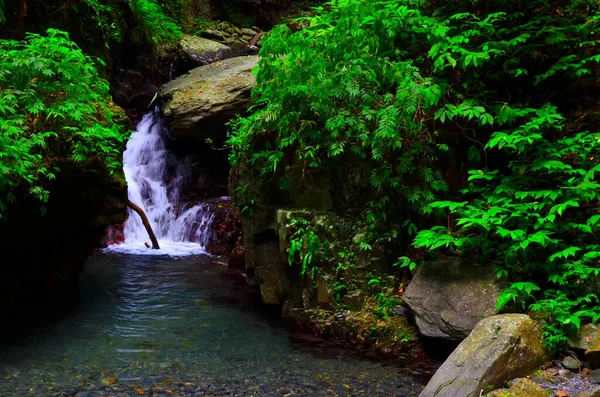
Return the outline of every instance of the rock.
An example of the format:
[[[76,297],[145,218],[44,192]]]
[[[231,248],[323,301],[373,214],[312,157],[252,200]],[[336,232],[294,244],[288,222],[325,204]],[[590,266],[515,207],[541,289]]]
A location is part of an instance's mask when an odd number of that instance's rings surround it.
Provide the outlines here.
[[[359,310],[361,309],[364,302],[364,293],[361,291],[355,291],[353,292],[345,295],[342,300],[344,304],[345,304],[352,310]]]
[[[580,350],[587,350],[591,344],[595,344],[600,341],[600,325],[596,324],[584,324],[579,330],[575,336],[569,340],[568,345],[570,348]]]
[[[577,394],[573,397],[600,397],[600,386],[592,386],[591,388],[587,390]]]
[[[233,56],[233,52],[230,47],[212,40],[191,35],[184,35],[180,42],[180,44],[185,55],[192,61],[198,65],[206,65],[225,58],[229,58]]]
[[[589,375],[589,379],[591,383],[598,384],[600,384],[600,369],[595,369],[597,370],[592,370]]]
[[[499,387],[507,380],[527,375],[543,363],[546,353],[542,346],[542,327],[526,315],[522,314],[505,314],[489,317],[479,322],[468,337],[463,341],[437,371],[419,397],[451,397],[455,396],[468,397],[480,396],[480,392]]]
[[[421,335],[429,337],[442,338],[457,341],[463,340],[479,321],[496,313],[495,308],[499,296],[503,288],[492,268],[468,264],[460,258],[448,258],[424,263],[418,271],[404,293],[403,298],[414,315],[417,327]]]
[[[289,166],[285,172],[290,181],[290,196],[292,204],[295,208],[306,208],[321,211],[327,211],[333,209],[333,204],[330,190],[332,187],[331,182],[331,178],[329,169],[321,167],[322,168],[306,169],[301,166]]]
[[[241,31],[241,33],[247,36],[249,36],[254,37],[258,32],[252,29],[246,28],[242,28]]]
[[[237,56],[256,55],[258,51],[252,51],[247,44],[239,40],[235,40],[227,44],[231,49],[233,56]]]
[[[405,307],[401,306],[396,306],[398,307],[393,308],[393,312],[397,315],[401,316],[405,316],[407,314],[407,310]]]
[[[319,307],[323,309],[330,310],[334,301],[332,294],[332,292],[323,277],[318,276],[316,282],[317,280],[317,300]]]
[[[487,397],[504,397],[508,396],[513,397],[548,397],[548,393],[540,386],[532,381],[525,378],[519,378],[514,381],[510,389],[501,389],[495,390],[490,393],[486,394]]]
[[[561,362],[562,365],[566,368],[570,370],[579,370],[581,366],[581,365],[580,361],[575,358],[571,356],[566,356]]]
[[[600,368],[600,341],[596,341],[594,344],[590,344],[589,348],[585,351],[585,357],[591,369],[596,369]]]
[[[212,29],[207,29],[203,31],[202,30],[201,36],[211,40],[215,40],[221,42],[225,41],[226,37],[224,33],[218,30]]]
[[[225,123],[237,115],[243,113],[251,103],[250,90],[255,84],[255,79],[251,72],[258,62],[258,56],[247,56],[227,59],[220,62],[196,68],[177,80],[172,81],[161,87],[165,120],[171,136],[181,141],[202,142],[207,138],[224,140],[226,131]]]

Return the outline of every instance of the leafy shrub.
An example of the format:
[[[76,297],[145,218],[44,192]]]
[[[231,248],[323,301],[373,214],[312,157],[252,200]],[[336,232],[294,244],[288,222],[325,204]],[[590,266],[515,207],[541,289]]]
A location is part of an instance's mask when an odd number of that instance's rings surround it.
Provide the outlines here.
[[[416,246],[467,256],[496,264],[498,277],[507,277],[513,283],[500,297],[498,308],[515,301],[547,320],[545,336],[548,347],[559,348],[583,320],[597,321],[600,317],[600,305],[590,285],[600,272],[600,246],[596,237],[600,227],[600,208],[598,174],[600,170],[600,133],[593,131],[596,110],[583,108],[585,101],[570,103],[554,93],[572,78],[578,79],[597,73],[600,12],[593,1],[575,0],[550,4],[546,2],[514,3],[506,8],[504,2],[489,2],[476,13],[462,12],[439,22],[429,35],[435,40],[429,51],[436,72],[453,84],[447,103],[434,114],[442,125],[455,124],[484,150],[502,152],[509,159],[508,170],[476,169],[469,171],[469,185],[463,192],[464,201],[435,201],[428,209],[447,215],[448,224],[419,232],[415,240]],[[475,131],[491,125],[493,133],[476,135]],[[414,266],[409,259],[404,258],[403,264]]]
[[[182,33],[176,21],[181,20],[182,4],[180,0],[171,0],[160,4],[153,0],[132,0],[125,2],[114,0],[81,0],[70,5],[76,13],[79,13],[82,20],[82,33],[93,41],[99,28],[103,40],[106,47],[110,47],[111,43],[120,43],[123,38],[125,25],[124,21],[125,17],[124,11],[129,7],[139,24],[140,32],[156,45],[172,43],[180,39]],[[93,25],[92,29],[85,25],[86,18],[91,18]]]
[[[232,148],[231,161],[234,165],[245,158],[255,166],[266,181],[273,177],[284,188],[290,183],[282,174],[286,166],[298,164],[306,168],[328,166],[348,157],[374,166],[370,179],[373,197],[364,216],[374,237],[393,238],[398,232],[386,219],[391,205],[403,201],[417,208],[434,199],[434,192],[447,189],[440,174],[431,169],[438,153],[434,143],[435,132],[426,125],[428,118],[442,98],[443,90],[433,79],[421,73],[408,56],[419,45],[404,34],[421,16],[413,2],[391,1],[342,0],[315,9],[317,15],[294,20],[302,29],[295,31],[285,25],[278,26],[263,39],[257,76],[257,87],[252,91],[256,104],[253,115],[235,122],[228,142]]]
[[[573,80],[590,83],[599,72],[600,14],[595,0],[521,1],[494,0],[483,2],[460,0],[444,2],[397,0],[340,0],[315,8],[316,16],[296,19],[293,26],[278,26],[264,39],[254,95],[256,103],[253,115],[235,121],[230,138],[232,164],[247,160],[258,169],[265,181],[278,181],[282,187],[289,185],[282,168],[296,163],[306,167],[336,166],[346,156],[368,163],[372,167],[371,184],[374,194],[363,214],[377,243],[396,237],[402,219],[392,215],[404,202],[426,214],[442,214],[446,225],[420,231],[415,241],[416,246],[497,264],[498,277],[507,277],[512,283],[500,298],[499,308],[513,301],[547,319],[546,340],[550,347],[559,347],[582,320],[598,320],[600,312],[591,283],[600,272],[600,248],[597,239],[600,217],[598,173],[600,169],[600,139],[597,130],[597,96],[573,94]],[[436,201],[436,195],[448,190],[434,166],[440,150],[447,151],[452,143],[455,151],[465,144],[469,184],[458,199]],[[404,224],[411,233],[417,229],[410,221]],[[489,155],[494,155],[493,167],[487,168]],[[408,257],[398,263],[415,266]]]
[[[44,187],[44,182],[55,178],[55,174],[58,170],[53,162],[58,158],[70,158],[74,161],[81,162],[95,158],[100,159],[109,171],[113,172],[121,168],[120,156],[128,131],[120,121],[118,109],[111,102],[108,82],[100,78],[92,59],[84,54],[68,37],[67,33],[50,28],[45,36],[29,33],[24,41],[0,40],[0,137],[0,215],[5,211],[7,202],[15,201],[14,190],[19,187],[26,187],[31,194],[43,203],[47,201],[49,193]]]
[[[148,36],[155,44],[163,44],[176,41],[181,38],[182,33],[179,27],[172,18],[166,15],[160,5],[154,0],[131,0],[130,5],[131,9],[143,25]]]

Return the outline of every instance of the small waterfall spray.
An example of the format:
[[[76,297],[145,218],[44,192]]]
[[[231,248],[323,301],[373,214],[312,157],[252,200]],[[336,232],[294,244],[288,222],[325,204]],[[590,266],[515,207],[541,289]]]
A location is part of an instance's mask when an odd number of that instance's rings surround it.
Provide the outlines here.
[[[181,255],[205,252],[202,248],[208,243],[209,234],[207,229],[211,224],[214,217],[207,204],[188,205],[180,206],[180,188],[190,173],[190,165],[184,160],[177,165],[174,178],[169,178],[169,168],[176,160],[167,150],[161,135],[166,131],[157,111],[145,115],[132,135],[123,156],[124,171],[128,186],[129,199],[143,209],[147,216],[161,246],[161,251],[147,250],[144,244],[149,238],[140,218],[131,209],[124,228],[125,244],[117,246],[110,246],[106,250],[123,252],[146,253]]]

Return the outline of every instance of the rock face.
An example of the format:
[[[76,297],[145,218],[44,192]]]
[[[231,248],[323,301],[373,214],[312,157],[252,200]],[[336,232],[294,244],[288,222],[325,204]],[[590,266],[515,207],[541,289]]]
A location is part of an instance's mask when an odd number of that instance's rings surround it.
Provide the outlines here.
[[[570,340],[569,340],[568,344],[571,349],[586,350],[592,345],[593,345],[600,341],[600,325],[596,324],[584,324],[579,330],[575,336]]]
[[[70,308],[77,300],[76,294],[78,277],[87,258],[98,245],[107,226],[124,222],[126,217],[127,190],[123,177],[108,175],[100,164],[74,164],[68,161],[56,162],[61,170],[53,183],[49,185],[50,199],[46,206],[47,214],[43,216],[39,212],[40,203],[23,194],[24,199],[9,207],[5,218],[0,221],[0,239],[2,246],[2,275],[0,279],[0,314],[15,326],[36,320],[36,316],[53,315],[59,311]]]
[[[233,53],[230,47],[212,40],[191,35],[184,35],[181,40],[180,43],[183,53],[187,56],[190,61],[192,61],[198,65],[206,65],[221,60],[232,57]]]
[[[255,84],[255,79],[251,72],[258,63],[258,57],[254,56],[232,58],[205,66],[197,67],[177,80],[172,81],[161,87],[161,91],[165,121],[172,137],[180,141],[202,142],[207,138],[222,140],[225,135],[225,124],[235,116],[244,112],[250,104],[250,90]]]
[[[527,375],[543,363],[546,353],[542,346],[542,327],[526,315],[522,314],[506,314],[489,317],[479,322],[468,337],[457,348],[437,371],[419,397],[452,397],[456,396],[467,397],[478,397],[483,389],[484,392],[501,386],[507,380]]]
[[[600,368],[600,341],[596,341],[594,344],[590,343],[590,344],[589,348],[585,351],[585,357],[591,369],[596,369]]]
[[[495,314],[495,307],[499,296],[503,288],[491,268],[468,264],[459,258],[449,258],[425,263],[418,271],[406,290],[403,298],[414,315],[419,332],[424,336],[459,341],[468,336],[471,331],[480,320]]]

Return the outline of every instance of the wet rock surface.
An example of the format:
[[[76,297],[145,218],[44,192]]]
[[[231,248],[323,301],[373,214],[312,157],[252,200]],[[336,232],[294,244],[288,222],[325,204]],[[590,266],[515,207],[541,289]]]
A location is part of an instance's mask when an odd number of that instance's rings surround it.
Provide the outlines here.
[[[241,221],[235,210],[233,205],[230,199],[220,199],[206,202],[208,210],[214,214],[209,233],[211,234],[209,244],[206,246],[207,252],[217,255],[226,255],[232,257],[243,259],[244,251]],[[243,261],[241,266],[238,264],[231,267],[243,268]]]

